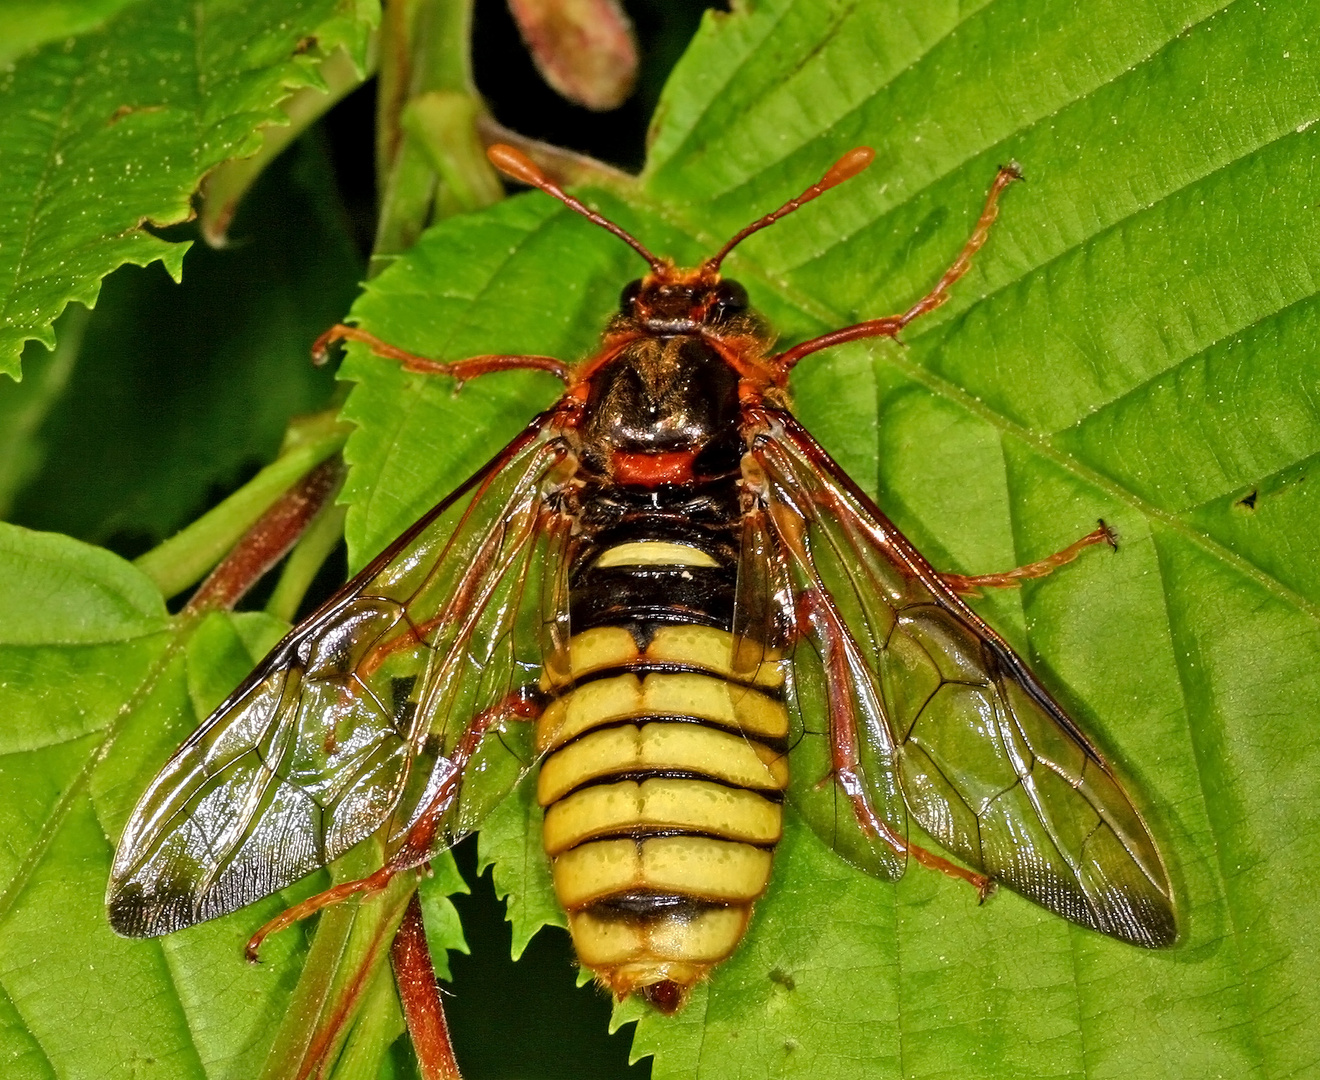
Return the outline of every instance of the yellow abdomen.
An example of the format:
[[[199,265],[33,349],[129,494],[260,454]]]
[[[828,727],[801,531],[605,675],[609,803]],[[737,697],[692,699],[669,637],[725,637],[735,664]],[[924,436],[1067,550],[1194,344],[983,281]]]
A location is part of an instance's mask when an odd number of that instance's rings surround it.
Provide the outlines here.
[[[678,1007],[688,989],[734,950],[746,930],[752,906],[768,883],[773,850],[782,833],[782,797],[788,782],[786,747],[789,720],[781,698],[783,672],[773,659],[752,668],[753,677],[736,680],[732,634],[709,626],[673,625],[654,628],[644,646],[624,627],[595,627],[571,639],[568,671],[546,672],[542,686],[553,699],[537,723],[538,749],[546,752],[538,782],[538,800],[545,809],[543,839],[579,960],[619,997],[637,990],[666,1012]]]

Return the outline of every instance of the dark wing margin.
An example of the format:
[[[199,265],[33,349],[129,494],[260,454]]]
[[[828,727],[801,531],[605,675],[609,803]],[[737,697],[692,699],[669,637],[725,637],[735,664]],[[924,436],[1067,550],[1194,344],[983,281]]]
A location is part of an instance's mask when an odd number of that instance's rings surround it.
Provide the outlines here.
[[[475,716],[536,679],[544,648],[557,648],[567,611],[561,583],[565,535],[548,496],[566,465],[552,412],[541,415],[467,482],[428,513],[278,645],[177,751],[138,801],[118,844],[106,898],[111,926],[124,936],[155,936],[222,915],[270,894],[334,859],[388,823],[390,837],[398,841],[452,765],[445,759]],[[468,764],[487,774],[475,795],[464,784],[444,820],[441,844],[469,831],[532,764],[530,741],[523,732],[495,727]]]
[[[884,750],[909,814],[942,846],[993,880],[1074,922],[1133,944],[1154,948],[1172,944],[1178,937],[1171,888],[1159,852],[1142,818],[1101,755],[1008,645],[968,608],[802,426],[784,411],[764,409],[750,439],[753,468],[743,468],[792,567],[798,607],[813,588],[822,590],[849,655],[862,658],[866,669],[847,691],[824,680],[831,717],[859,716],[857,730],[833,735]],[[889,824],[898,827],[888,770],[863,769],[867,801]],[[814,654],[831,647],[817,618],[806,628],[793,660],[794,669],[819,663]],[[859,700],[878,696],[887,740],[867,731],[871,716],[835,699],[846,693]]]

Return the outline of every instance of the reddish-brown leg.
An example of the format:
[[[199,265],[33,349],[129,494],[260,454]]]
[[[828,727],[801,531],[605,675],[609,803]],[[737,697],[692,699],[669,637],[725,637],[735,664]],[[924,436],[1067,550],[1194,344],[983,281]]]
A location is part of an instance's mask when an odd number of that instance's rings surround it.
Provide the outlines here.
[[[486,734],[504,720],[513,718],[535,720],[541,710],[529,688],[522,688],[476,716],[461,736],[449,758],[450,770],[439,785],[435,797],[408,832],[400,848],[385,865],[366,878],[342,883],[298,903],[264,925],[249,939],[244,953],[250,962],[257,962],[261,943],[268,937],[325,908],[357,895],[368,897],[385,889],[396,874],[417,868],[431,856],[438,828],[459,790],[464,770]]]
[[[800,633],[813,628],[823,646],[830,726],[833,775],[851,802],[857,819],[863,830],[883,840],[897,853],[910,856],[922,866],[939,871],[954,879],[972,884],[982,902],[994,890],[994,882],[986,876],[958,865],[910,841],[892,828],[871,804],[862,781],[855,718],[852,713],[851,681],[846,654],[846,632],[830,604],[814,590],[806,590],[797,597],[797,614]]]
[[[498,371],[527,369],[547,371],[567,383],[569,379],[569,365],[554,357],[535,355],[524,356],[497,354],[482,355],[452,362],[438,361],[407,352],[355,327],[338,323],[321,335],[314,344],[312,350],[313,361],[319,365],[325,362],[329,346],[340,341],[350,340],[366,344],[378,356],[399,361],[405,370],[412,372],[453,377],[460,383],[474,377]]]
[[[932,290],[904,313],[871,320],[839,329],[799,344],[768,361],[782,378],[801,359],[820,350],[855,340],[877,337],[894,337],[912,321],[944,304],[949,299],[949,290],[967,271],[975,254],[985,243],[992,225],[998,214],[998,200],[1003,190],[1011,183],[1022,178],[1021,170],[1015,163],[1000,168],[988,194],[985,205],[976,225],[959,254]]]
[[[424,1080],[461,1080],[436,979],[435,971],[427,943],[420,901],[414,892],[393,942],[391,956],[396,981],[408,1028],[418,1060],[419,1070]]]
[[[1020,586],[1022,581],[1046,576],[1059,567],[1076,559],[1084,549],[1097,544],[1106,543],[1117,551],[1116,534],[1101,520],[1095,530],[1059,551],[1045,558],[1006,572],[978,575],[940,574],[942,580],[955,592],[961,595],[976,595],[979,588],[1008,588]]]

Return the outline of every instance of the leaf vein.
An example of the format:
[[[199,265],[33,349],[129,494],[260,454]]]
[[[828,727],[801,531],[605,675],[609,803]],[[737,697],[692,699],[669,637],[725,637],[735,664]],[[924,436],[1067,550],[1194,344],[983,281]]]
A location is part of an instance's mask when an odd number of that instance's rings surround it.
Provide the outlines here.
[[[1234,989],[1250,1019],[1249,1030],[1255,1061],[1264,1061],[1258,1026],[1259,1018],[1249,999],[1246,989],[1252,982],[1242,957],[1241,944],[1244,934],[1242,917],[1237,911],[1228,887],[1229,875],[1223,848],[1224,841],[1212,810],[1214,800],[1206,787],[1206,777],[1214,766],[1197,735],[1198,725],[1192,722],[1189,683],[1193,673],[1187,667],[1188,651],[1178,646],[1177,617],[1172,606],[1167,557],[1158,535],[1153,534],[1160,594],[1164,607],[1168,643],[1177,677],[1188,744],[1196,766],[1194,770],[1204,819],[1208,825],[1214,849],[1214,866],[1221,896],[1232,927],[1233,967],[1239,977]]]
[[[41,1056],[41,1060],[45,1062],[51,1076],[59,1076],[54,1061],[36,1032],[26,1025],[25,1019],[24,1033],[28,1035],[32,1044]],[[0,993],[3,993],[16,1015],[22,1018],[22,1013],[18,1006],[17,1002],[6,986],[0,980]],[[7,1057],[6,1062],[11,1064],[18,1059]]]
[[[1202,360],[1215,349],[1306,305],[1315,303],[1317,293],[1314,291],[1262,313],[1214,338],[1205,342],[1202,346],[1165,367],[1155,371],[1147,378],[1111,398],[1100,401],[1070,424],[1054,433],[1054,437],[1078,430],[1088,421],[1102,411],[1111,410],[1138,396],[1160,381],[1185,369]],[[1302,386],[1301,392],[1312,411],[1320,413],[1320,405],[1310,387]]]
[[[996,139],[968,153],[945,170],[933,175],[927,183],[911,189],[907,197],[894,204],[885,213],[866,224],[873,225],[883,220],[947,178],[968,162],[994,148],[1005,144],[1026,132],[1057,119],[1067,110],[1085,101],[1144,65],[1157,63],[1164,52],[1175,46],[1194,28],[1219,16],[1242,0],[1229,0],[1225,4],[1184,27],[1149,53],[1118,71],[1110,78],[1018,125]],[[1190,183],[1172,190],[1154,202],[1141,206],[1088,237],[1088,241],[1112,231],[1113,227],[1150,208],[1187,187]],[[825,256],[838,247],[849,242],[849,237],[837,237],[803,263],[786,266],[780,272],[787,274]],[[1074,248],[1068,248],[1033,269],[1034,274]],[[1016,282],[1008,282],[999,290],[986,294],[979,303]],[[839,119],[845,119],[866,103],[862,102]],[[1269,142],[1293,132],[1291,127]],[[927,331],[941,324],[931,323],[925,326]],[[1001,108],[1007,111],[1007,104],[1001,102]],[[1205,178],[1195,177],[1191,184]],[[1221,170],[1212,170],[1207,176]]]
[[[693,117],[683,138],[673,149],[667,161],[677,160],[693,141],[701,123],[708,115],[714,103],[720,99],[722,93],[736,78],[759,51],[756,47],[745,50],[743,56],[714,91],[708,95],[705,103],[697,114]],[[793,7],[793,3],[786,3],[774,21],[770,23],[756,41],[756,46],[762,43],[769,38],[788,16]],[[649,167],[643,171],[643,176],[649,175]]]

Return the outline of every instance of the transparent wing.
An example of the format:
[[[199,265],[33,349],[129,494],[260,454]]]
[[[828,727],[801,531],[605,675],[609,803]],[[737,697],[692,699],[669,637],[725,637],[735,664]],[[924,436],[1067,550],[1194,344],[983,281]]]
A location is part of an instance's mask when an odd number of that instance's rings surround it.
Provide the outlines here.
[[[1152,947],[1173,943],[1177,929],[1167,874],[1146,825],[1101,755],[1006,644],[970,610],[804,429],[786,414],[767,410],[765,428],[753,441],[751,487],[757,491],[793,582],[804,637],[794,656],[794,670],[821,667],[836,767],[854,745],[861,749],[860,781],[868,811],[898,832],[904,822],[895,795],[931,837],[977,870],[1065,918],[1132,943]]]
[[[783,685],[790,716],[791,771],[788,798],[820,837],[845,859],[877,876],[897,879],[905,870],[906,809],[898,787],[895,748],[885,713],[878,667],[869,663],[859,642],[871,639],[848,634],[841,619],[830,620],[831,611],[849,609],[858,628],[868,627],[867,612],[851,588],[833,589],[825,582],[842,580],[834,551],[822,550],[814,558],[804,520],[791,502],[792,492],[762,476],[753,481],[762,494],[759,505],[744,510],[734,621],[737,657],[742,657],[750,670],[736,672],[743,681],[753,682],[755,668],[786,655]],[[837,609],[816,602],[815,619],[799,621],[807,606],[798,598],[824,596],[828,592],[838,596]],[[754,641],[767,643],[761,650],[747,647]]]
[[[562,551],[568,532],[549,502],[567,464],[553,426],[543,415],[452,496],[443,501],[286,638],[176,752],[139,801],[119,842],[107,894],[110,922],[121,935],[157,935],[227,913],[289,884],[389,823],[392,838],[399,840],[454,768],[447,758],[474,718],[508,700],[535,678],[545,649],[557,649],[566,635]],[[444,842],[468,831],[531,764],[530,741],[517,725],[494,724],[469,761],[465,775],[484,773],[482,785],[462,785],[443,822]]]

